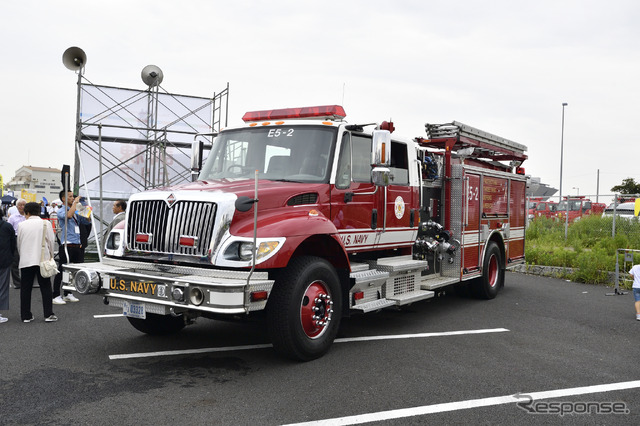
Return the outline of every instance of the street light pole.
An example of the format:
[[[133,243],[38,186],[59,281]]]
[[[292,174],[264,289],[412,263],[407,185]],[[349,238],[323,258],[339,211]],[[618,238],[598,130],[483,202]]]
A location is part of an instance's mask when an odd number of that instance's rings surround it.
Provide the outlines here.
[[[569,104],[567,103],[562,103],[562,116],[561,139],[561,149],[560,168],[560,172],[559,195],[559,201],[562,201],[562,197],[563,167],[563,147],[564,129],[564,125],[565,107]]]

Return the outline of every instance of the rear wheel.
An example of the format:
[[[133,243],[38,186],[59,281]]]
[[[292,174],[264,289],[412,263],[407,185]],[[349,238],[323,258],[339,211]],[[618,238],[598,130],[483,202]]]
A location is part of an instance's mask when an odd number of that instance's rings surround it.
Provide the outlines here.
[[[167,335],[176,333],[186,326],[182,315],[175,317],[171,315],[162,315],[146,313],[146,319],[142,319],[127,317],[128,320],[133,327],[144,333],[152,335]]]
[[[272,342],[277,352],[290,358],[302,361],[306,361],[321,357],[328,351],[335,338],[340,324],[342,304],[342,300],[338,276],[332,265],[324,259],[313,257],[301,257],[292,260],[290,264],[277,279],[269,299],[267,310],[269,331]]]
[[[473,283],[473,291],[475,296],[484,299],[491,299],[495,298],[499,290],[504,284],[504,279],[503,258],[501,250],[495,242],[490,242],[487,247],[483,263],[482,277]]]

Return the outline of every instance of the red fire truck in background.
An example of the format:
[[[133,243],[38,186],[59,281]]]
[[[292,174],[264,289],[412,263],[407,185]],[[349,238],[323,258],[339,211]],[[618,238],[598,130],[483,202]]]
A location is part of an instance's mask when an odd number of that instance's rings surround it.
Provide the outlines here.
[[[464,287],[480,298],[493,299],[503,285],[506,267],[524,262],[526,178],[520,164],[527,159],[525,146],[457,122],[426,125],[426,138],[405,138],[395,135],[393,123],[369,124],[347,123],[342,106],[326,106],[250,112],[243,117],[245,125],[222,130],[215,139],[207,159],[194,183],[137,193],[130,197],[125,220],[107,237],[105,255],[101,262],[64,265],[64,283],[82,293],[103,292],[107,304],[120,308],[133,326],[146,334],[175,333],[199,317],[212,319],[257,316],[267,321],[271,339],[277,352],[301,361],[321,357],[332,345],[342,318],[408,304],[433,297],[439,291],[452,286]],[[199,170],[201,145],[194,142],[192,165]]]
[[[601,215],[604,211],[607,205],[603,203],[595,203],[584,196],[565,196],[563,200],[557,205],[557,215],[560,220],[566,220],[568,214],[568,221],[571,222],[578,220],[583,216],[592,214]]]
[[[528,218],[530,221],[538,217],[553,218],[557,216],[557,205],[558,203],[544,199],[543,197],[531,197],[528,201]]]

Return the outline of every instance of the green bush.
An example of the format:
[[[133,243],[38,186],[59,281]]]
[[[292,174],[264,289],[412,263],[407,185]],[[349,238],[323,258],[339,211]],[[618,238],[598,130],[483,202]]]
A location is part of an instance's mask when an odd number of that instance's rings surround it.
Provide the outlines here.
[[[575,260],[576,267],[574,269],[572,280],[577,282],[594,283],[604,283],[608,282],[608,271],[612,269],[615,270],[615,257],[612,266],[611,264],[609,256],[607,256],[604,250],[593,250],[589,251],[586,251],[577,256]]]

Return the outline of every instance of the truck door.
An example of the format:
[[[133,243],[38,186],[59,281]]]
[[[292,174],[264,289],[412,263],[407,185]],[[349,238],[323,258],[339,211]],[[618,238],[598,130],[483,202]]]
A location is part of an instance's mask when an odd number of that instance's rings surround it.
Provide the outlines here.
[[[331,187],[331,220],[337,228],[344,245],[348,252],[352,251],[373,249],[375,245],[376,231],[382,220],[380,207],[374,204],[377,200],[375,196],[376,189],[371,180],[371,168],[370,164],[371,152],[371,137],[345,132],[342,137],[338,157],[335,179]]]
[[[419,218],[419,211],[416,207],[418,198],[417,187],[410,187],[410,164],[415,167],[415,163],[410,161],[408,153],[408,146],[404,143],[397,142],[392,140],[391,145],[390,184],[385,188],[379,188],[376,196],[378,200],[377,204],[386,210],[386,222],[383,214],[379,219],[380,226],[376,246],[381,249],[387,248],[410,247],[414,244],[417,233],[417,229]]]
[[[481,259],[480,260],[481,253],[480,246],[483,242],[480,239],[481,196],[482,192],[480,175],[471,173],[466,173],[463,182],[463,190],[462,239],[461,243],[462,247],[462,257],[463,275],[465,270],[469,272],[479,271]]]

